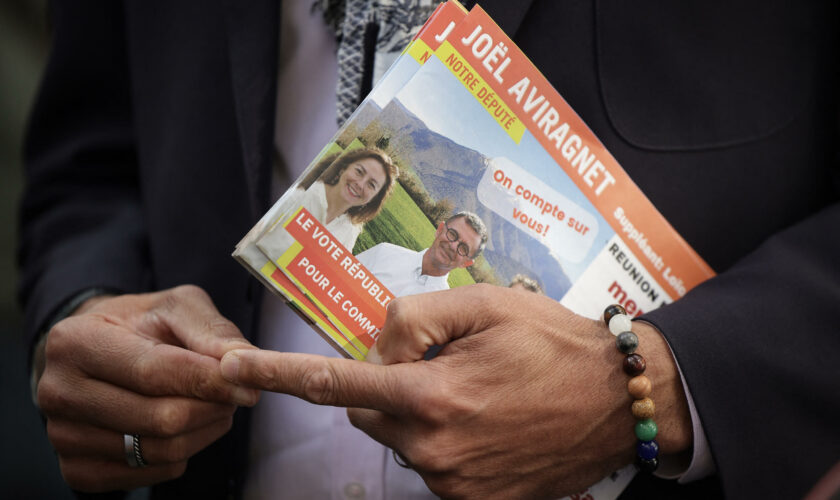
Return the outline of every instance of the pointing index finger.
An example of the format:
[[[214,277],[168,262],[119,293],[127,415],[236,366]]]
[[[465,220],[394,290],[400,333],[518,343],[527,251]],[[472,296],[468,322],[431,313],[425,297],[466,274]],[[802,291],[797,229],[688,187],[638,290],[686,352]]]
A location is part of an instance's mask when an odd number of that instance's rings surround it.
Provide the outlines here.
[[[415,374],[418,364],[408,364],[384,366],[344,359],[305,354],[246,349],[229,351],[221,360],[222,375],[229,381],[254,388],[293,395],[315,404],[380,410],[393,415],[401,415],[409,412],[412,401],[416,402],[423,393],[423,378]]]

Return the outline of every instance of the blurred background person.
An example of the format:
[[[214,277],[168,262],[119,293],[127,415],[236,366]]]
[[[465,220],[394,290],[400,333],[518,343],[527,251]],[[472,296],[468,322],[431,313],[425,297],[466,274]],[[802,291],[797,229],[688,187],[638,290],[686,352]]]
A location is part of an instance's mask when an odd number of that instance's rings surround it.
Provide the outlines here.
[[[508,288],[522,290],[544,295],[542,288],[536,280],[520,273],[514,276],[508,286]]]

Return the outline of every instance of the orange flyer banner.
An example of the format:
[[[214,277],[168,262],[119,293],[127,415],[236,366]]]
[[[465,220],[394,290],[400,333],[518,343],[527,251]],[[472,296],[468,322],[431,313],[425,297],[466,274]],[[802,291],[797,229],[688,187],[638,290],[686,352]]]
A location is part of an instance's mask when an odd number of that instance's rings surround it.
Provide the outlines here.
[[[439,6],[432,15],[429,20],[406,48],[406,52],[420,64],[424,63],[432,56],[434,52],[454,29],[460,21],[464,19],[467,12],[459,2],[452,0]]]
[[[476,6],[454,30],[437,55],[467,86],[470,80],[477,79],[493,89],[493,98],[501,102],[495,109],[510,115],[506,121],[496,119],[501,125],[521,122],[569,176],[626,244],[642,257],[642,264],[663,288],[676,298],[683,296],[689,289],[714,275],[714,271],[682,238],[644,195],[590,129],[521,51],[480,7]]]
[[[281,263],[281,268],[301,286],[305,293],[323,307],[328,315],[334,318],[356,338],[368,349],[372,346],[379,334],[385,320],[387,304],[393,299],[393,295],[346,249],[334,240],[332,236],[319,221],[302,207],[285,225],[286,230],[303,248],[287,263]]]
[[[438,6],[424,25],[415,36],[413,40],[422,40],[429,46],[434,49],[440,44],[457,24],[464,19],[467,13],[466,9],[458,2],[454,0],[451,0]]]
[[[362,300],[360,295],[352,290],[352,283],[340,282],[342,276],[334,270],[316,249],[311,248],[302,250],[287,263],[283,268],[311,299],[319,305],[339,328],[350,333],[351,343],[357,345],[356,339],[363,344],[365,349],[371,348],[384,321],[384,314],[379,322],[375,322],[377,314],[374,307]]]
[[[301,314],[306,316],[307,321],[315,323],[316,328],[320,330],[324,338],[341,352],[345,353],[355,359],[364,360],[365,356],[353,345],[352,340],[347,338],[333,326],[329,318],[317,307],[309,301],[299,288],[279,269],[271,263],[267,263],[261,273],[273,283],[272,284],[288,296],[292,305],[299,310]]]

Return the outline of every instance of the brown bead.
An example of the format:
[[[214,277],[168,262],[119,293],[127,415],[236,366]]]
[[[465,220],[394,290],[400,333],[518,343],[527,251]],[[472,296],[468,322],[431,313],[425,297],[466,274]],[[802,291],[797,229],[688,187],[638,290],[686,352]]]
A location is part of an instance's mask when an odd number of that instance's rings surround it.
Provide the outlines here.
[[[631,410],[633,415],[636,419],[645,419],[654,417],[655,407],[653,400],[646,397],[635,401],[632,404]]]
[[[628,393],[636,399],[642,399],[648,397],[652,391],[652,383],[645,375],[639,375],[632,378],[628,381]]]
[[[621,314],[626,314],[626,310],[622,306],[617,304],[614,304],[607,307],[604,312],[603,318],[607,327],[609,328],[609,324],[611,319],[615,316]]]
[[[641,355],[635,353],[625,357],[623,364],[623,369],[625,373],[629,375],[634,377],[640,375],[644,372],[646,367],[646,363],[644,359]]]

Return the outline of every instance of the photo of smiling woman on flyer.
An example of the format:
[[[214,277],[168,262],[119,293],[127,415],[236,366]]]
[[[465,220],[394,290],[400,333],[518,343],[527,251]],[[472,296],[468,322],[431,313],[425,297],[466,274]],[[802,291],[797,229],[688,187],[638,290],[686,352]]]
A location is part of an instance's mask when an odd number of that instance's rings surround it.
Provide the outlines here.
[[[386,153],[376,148],[360,148],[343,154],[327,156],[303,178],[284,206],[288,208],[281,220],[283,220],[300,206],[304,207],[332,233],[333,237],[351,251],[366,222],[374,218],[380,211],[392,188],[398,174],[398,169]],[[283,253],[292,242],[285,230],[277,225],[259,240],[258,246],[269,255],[278,255]]]

